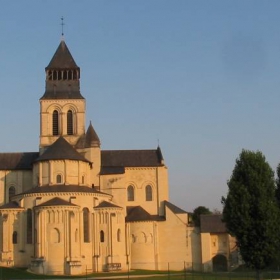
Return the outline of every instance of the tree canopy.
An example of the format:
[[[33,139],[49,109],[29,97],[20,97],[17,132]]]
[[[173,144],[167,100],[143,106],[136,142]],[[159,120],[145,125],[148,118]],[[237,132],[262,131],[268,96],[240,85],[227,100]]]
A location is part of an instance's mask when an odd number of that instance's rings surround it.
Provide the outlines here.
[[[274,172],[266,161],[264,156],[260,151],[255,152],[243,150],[238,158],[230,179],[228,182],[228,193],[226,198],[222,196],[223,210],[223,219],[230,234],[236,237],[238,247],[241,255],[245,263],[258,271],[270,265],[277,251],[279,243],[279,210],[275,194],[276,189],[275,186]]]
[[[200,215],[205,214],[212,214],[212,212],[207,208],[203,206],[199,206],[193,210],[193,212],[192,219],[195,226],[199,227],[200,225]]]

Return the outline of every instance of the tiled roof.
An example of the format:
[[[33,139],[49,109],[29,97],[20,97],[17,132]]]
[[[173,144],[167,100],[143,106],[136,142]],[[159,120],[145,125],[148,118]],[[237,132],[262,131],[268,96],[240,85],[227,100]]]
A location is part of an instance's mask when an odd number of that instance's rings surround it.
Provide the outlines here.
[[[64,40],[62,40],[59,45],[55,53],[46,69],[72,69],[79,68],[73,58]]]
[[[227,231],[225,223],[222,222],[222,215],[220,214],[210,214],[206,215],[200,215],[200,228],[202,233],[226,233]]]
[[[100,175],[104,175],[117,174],[124,174],[125,172],[125,168],[123,167],[101,167]]]
[[[89,162],[89,161],[74,149],[63,137],[59,137],[52,145],[48,147],[44,153],[37,159],[37,161],[56,160],[76,160],[80,161]]]
[[[178,214],[182,214],[187,213],[187,212],[178,207],[167,201],[164,201],[165,204],[173,213]]]
[[[96,209],[100,208],[121,208],[121,207],[107,201],[102,201],[99,205],[94,208],[98,208]]]
[[[35,159],[38,158],[39,154],[38,152],[25,152],[21,153],[0,153],[0,170],[30,170],[32,169],[32,165]]]
[[[126,222],[130,222],[145,221],[164,221],[165,219],[164,217],[157,215],[152,215],[150,214],[140,206],[131,206],[127,207],[127,215],[125,219]]]
[[[74,192],[89,193],[93,193],[106,194],[99,191],[94,188],[86,187],[87,186],[69,185],[46,185],[48,186],[43,186],[39,187],[39,186],[32,188],[25,192],[17,195],[19,195],[33,193],[49,193],[56,192],[60,193],[67,192]]]
[[[0,209],[16,209],[23,208],[19,206],[17,202],[10,202],[8,203],[1,206],[0,205]]]
[[[36,206],[39,206],[37,207],[46,206],[78,206],[68,201],[66,201],[60,198],[56,197],[52,199],[50,199],[50,200]]]
[[[86,134],[81,136],[76,145],[76,148],[85,148],[96,147],[100,147],[100,141],[98,136],[91,123],[90,121],[90,124],[87,130]]]
[[[52,85],[47,87],[46,88],[44,95],[41,98],[41,100],[66,99],[84,99],[84,98],[81,94],[78,86],[73,85],[75,83],[71,81],[70,80],[67,84],[67,81],[63,81],[59,83],[61,84]],[[73,86],[69,86],[71,83],[72,85]]]
[[[162,156],[158,149],[154,150],[106,150],[101,152],[101,163],[102,167],[154,167],[163,166],[162,160]]]
[[[70,73],[75,73],[75,79],[68,78],[60,79],[48,79],[47,77],[46,84],[45,94],[41,98],[41,100],[60,99],[85,99],[81,94],[80,89],[80,69],[75,62],[65,42],[62,40],[49,64],[46,68],[47,75],[49,76],[49,73],[61,73],[61,71],[70,71]]]

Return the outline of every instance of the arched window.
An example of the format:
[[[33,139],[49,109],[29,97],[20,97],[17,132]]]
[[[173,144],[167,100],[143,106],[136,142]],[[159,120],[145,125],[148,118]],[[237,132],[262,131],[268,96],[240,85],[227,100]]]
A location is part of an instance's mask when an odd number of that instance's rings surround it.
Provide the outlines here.
[[[145,189],[146,197],[146,201],[152,201],[152,187],[149,185],[147,185]]]
[[[121,242],[121,231],[119,228],[117,231],[117,242]]]
[[[134,201],[134,187],[130,185],[129,187],[128,185],[127,192],[127,200],[130,201]]]
[[[12,237],[12,242],[13,244],[17,244],[18,235],[16,230],[15,232],[14,230]]]
[[[85,176],[83,174],[82,179],[82,184],[85,184]]]
[[[100,242],[102,242],[102,244],[105,240],[104,232],[102,229],[100,232]]]
[[[60,233],[58,229],[57,228],[53,228],[51,231],[51,234],[50,239],[52,243],[60,243]]]
[[[26,238],[27,244],[32,244],[32,231],[33,227],[32,216],[32,211],[33,210],[29,209],[27,211],[27,217],[26,215],[27,221],[26,219],[27,224],[26,229]]]
[[[9,201],[11,201],[11,197],[15,195],[16,193],[15,187],[13,186],[12,185],[9,189]]]
[[[84,208],[83,211],[83,224],[84,238],[84,242],[89,242],[89,210],[86,208]]]
[[[61,184],[62,182],[62,177],[59,173],[56,177],[56,182],[57,184]]]
[[[73,135],[73,112],[70,110],[68,110],[67,115],[67,135]]]
[[[53,119],[52,119],[53,121],[53,135],[59,135],[59,115],[57,110],[54,110],[53,113],[53,117],[52,115]]]

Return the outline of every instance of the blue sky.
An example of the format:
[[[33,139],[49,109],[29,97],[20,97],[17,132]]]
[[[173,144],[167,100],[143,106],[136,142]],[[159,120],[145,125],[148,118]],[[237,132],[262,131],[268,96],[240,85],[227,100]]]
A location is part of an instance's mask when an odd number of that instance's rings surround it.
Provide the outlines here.
[[[102,149],[155,149],[159,141],[166,163],[169,167],[170,201],[189,212],[199,205],[221,209],[221,196],[227,194],[227,184],[236,160],[242,149],[261,150],[274,170],[280,161],[280,93],[279,89],[280,81],[280,1],[236,0],[192,0],[138,0],[108,1],[104,0],[16,1],[1,1],[0,18],[0,79],[1,83],[0,138],[0,152],[21,151],[37,151],[39,143],[39,98],[44,94],[45,78],[44,69],[48,64],[60,41],[61,35],[60,17],[64,15],[64,25],[65,40],[76,62],[81,68],[81,91],[87,102],[87,125],[91,120],[102,142]]]

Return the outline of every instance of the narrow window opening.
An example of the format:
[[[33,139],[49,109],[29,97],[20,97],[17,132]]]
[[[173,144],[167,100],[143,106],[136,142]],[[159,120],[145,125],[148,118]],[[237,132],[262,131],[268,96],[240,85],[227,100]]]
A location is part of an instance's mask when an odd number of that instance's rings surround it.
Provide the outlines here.
[[[54,135],[59,135],[58,123],[59,121],[58,112],[59,111],[55,110],[53,112],[53,135],[56,136]]]
[[[117,242],[121,242],[121,231],[122,230],[118,229],[117,234]]]
[[[58,80],[61,80],[62,78],[62,71],[58,71]]]
[[[134,187],[130,185],[129,187],[128,185],[127,192],[127,200],[130,201],[134,201]]]
[[[15,187],[13,186],[12,185],[9,189],[9,201],[11,201],[11,199],[16,193]]]
[[[57,71],[53,71],[53,80],[57,80]]]
[[[67,115],[67,135],[73,135],[73,112],[70,110],[68,110]]]
[[[62,177],[59,173],[56,177],[56,182],[57,184],[61,184],[62,182]]]
[[[102,229],[100,232],[100,241],[102,244],[105,240],[104,232]]]
[[[84,242],[89,242],[89,210],[86,208],[84,208],[83,211],[83,222],[84,238]]]
[[[152,201],[152,187],[149,185],[147,185],[145,189],[146,193],[146,201]]]
[[[17,242],[18,238],[18,234],[17,231],[14,231],[12,237],[12,242],[13,244],[17,244],[18,240]]]

